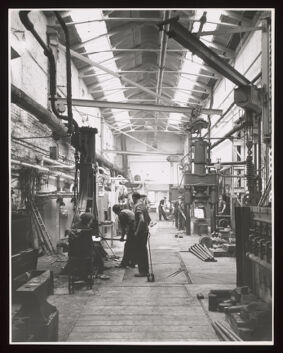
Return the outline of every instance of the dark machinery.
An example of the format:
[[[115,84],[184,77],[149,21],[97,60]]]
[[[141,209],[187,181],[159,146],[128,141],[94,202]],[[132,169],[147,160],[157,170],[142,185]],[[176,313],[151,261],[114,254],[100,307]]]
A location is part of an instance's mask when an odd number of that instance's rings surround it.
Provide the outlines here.
[[[270,59],[266,64],[262,74],[264,84],[262,88],[257,88],[244,76],[199,40],[197,34],[189,31],[178,22],[178,17],[174,17],[157,25],[166,32],[168,36],[174,39],[194,54],[198,56],[208,65],[238,86],[234,92],[234,100],[237,105],[245,109],[244,122],[242,127],[246,129],[247,133],[247,145],[248,155],[246,161],[246,174],[249,193],[249,205],[256,205],[260,198],[261,187],[260,162],[258,166],[259,174],[257,177],[252,154],[253,142],[253,125],[258,124],[261,116],[263,120],[263,126],[264,142],[270,145],[271,134],[270,121],[271,117],[270,106],[270,101],[271,81],[268,73],[269,71]],[[212,199],[215,203],[217,184],[216,175],[204,174],[203,171],[204,166],[203,159],[204,141],[197,141],[195,157],[197,162],[196,169],[201,172],[194,176],[191,172],[190,165],[185,173],[185,201],[187,210],[186,214],[187,220],[187,234],[190,234],[190,206],[193,201],[193,189],[196,189],[197,195],[201,197],[201,190],[204,192],[208,185],[211,187]],[[263,20],[264,24],[263,47],[264,53],[269,59],[270,47],[270,19],[268,18]],[[189,154],[192,146],[191,131],[189,126],[188,141]],[[190,155],[188,159],[188,164],[192,163]],[[192,117],[192,122],[198,115],[196,111],[196,115]],[[258,147],[260,153],[260,140],[258,140]],[[202,161],[199,165],[198,158]],[[214,224],[211,228],[214,229]],[[198,186],[197,184],[204,184]]]
[[[54,306],[47,302],[48,295],[53,294],[53,273],[50,271],[36,271],[38,251],[29,247],[24,243],[12,254],[12,342],[49,342],[58,340],[58,311]],[[49,61],[50,79],[50,89],[49,89],[51,105],[54,114],[59,118],[67,121],[68,125],[68,131],[71,135],[74,126],[77,126],[72,117],[71,84],[71,67],[69,41],[68,30],[58,12],[54,12],[65,34],[66,44],[66,60],[67,84],[68,116],[61,115],[56,104],[56,61],[51,48],[47,46],[38,34],[28,16],[29,11],[20,11],[19,14],[21,20],[26,29],[32,33],[42,48]],[[17,238],[16,233],[18,228],[12,227],[12,239]],[[23,229],[17,231],[23,236]]]
[[[190,225],[190,208],[193,203],[195,209],[199,208],[203,210],[205,220],[206,219],[210,219],[212,232],[215,230],[215,219],[217,199],[217,195],[218,177],[216,173],[208,172],[206,170],[206,166],[208,162],[207,157],[207,151],[208,145],[206,141],[199,137],[191,144],[194,148],[194,170],[188,169],[184,171],[184,199],[186,207],[186,233],[191,234]],[[190,134],[193,130],[192,124],[187,124],[186,129]],[[208,234],[208,230],[203,225],[201,233]],[[201,227],[197,218],[195,221],[195,226]]]
[[[76,148],[75,155],[76,171],[75,176],[74,195],[73,199],[75,214],[74,220],[79,211],[92,213],[97,223],[96,190],[96,167],[95,144],[95,136],[97,129],[83,127],[79,128],[76,122],[73,118],[72,109],[71,80],[71,67],[70,46],[68,29],[60,15],[56,10],[54,13],[65,35],[66,57],[67,101],[67,116],[62,115],[63,110],[60,105],[56,104],[57,96],[56,67],[56,45],[54,50],[55,33],[49,33],[49,45],[46,45],[35,29],[28,16],[30,11],[20,11],[19,16],[26,29],[30,31],[43,49],[44,55],[48,57],[49,67],[49,92],[52,111],[56,117],[66,122],[68,126],[68,133],[71,137],[71,144]],[[23,249],[23,251],[13,255],[12,262],[13,285],[12,300],[13,309],[12,328],[12,341],[56,341],[58,337],[58,310],[46,301],[48,295],[52,294],[53,288],[53,277],[51,271],[36,271],[37,251],[32,249]],[[89,287],[92,285],[93,259],[90,255],[90,246],[85,246],[85,238],[81,242],[79,238],[74,241],[70,239],[71,251],[70,256],[73,275],[79,274],[86,274]],[[69,282],[69,291],[73,293],[74,285],[73,276]],[[78,176],[80,176],[80,181],[78,186]],[[78,251],[82,256],[78,257]]]

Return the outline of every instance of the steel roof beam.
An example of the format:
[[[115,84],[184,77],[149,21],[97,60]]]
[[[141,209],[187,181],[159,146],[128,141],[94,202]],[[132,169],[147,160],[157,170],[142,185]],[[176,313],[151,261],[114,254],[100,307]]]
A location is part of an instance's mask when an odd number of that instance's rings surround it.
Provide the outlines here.
[[[110,153],[120,154],[137,155],[171,155],[183,155],[180,153],[173,153],[163,152],[145,151],[130,151],[112,150],[103,150],[103,152]]]
[[[87,58],[73,50],[71,50],[71,56],[81,60],[82,61],[98,68],[102,70],[103,71],[110,73],[112,76],[117,77],[121,79],[125,82],[127,82],[139,88],[145,92],[149,93],[150,95],[157,96],[155,92],[143,87],[143,86],[136,83],[136,82],[124,77],[101,65],[88,58]],[[159,96],[163,101],[170,104],[170,106],[172,102],[170,99],[163,97]],[[62,50],[66,50],[64,46],[60,44],[60,48],[62,48]],[[205,86],[202,88],[208,88],[208,86],[204,85],[200,86],[200,83],[199,85],[200,87]]]
[[[112,48],[114,49],[108,49],[95,51],[85,52],[80,54],[85,55],[90,55],[102,53],[111,52],[133,52],[131,53],[138,52],[151,52],[160,54],[160,48]],[[181,52],[187,52],[187,49],[167,49],[168,52],[174,52],[172,53]]]
[[[165,130],[131,130],[127,131],[127,133],[131,133],[136,132],[141,133],[139,132],[145,133],[143,132],[159,133],[172,133],[182,135],[186,135],[186,131],[173,131],[167,130],[163,129]]]
[[[161,18],[157,18],[139,17],[136,18],[132,17],[102,17],[104,18],[99,18],[90,20],[82,21],[77,21],[67,22],[65,23],[67,26],[83,24],[96,22],[111,21],[115,22],[116,21],[138,22],[151,23],[155,24],[161,22],[162,20]],[[190,18],[186,17],[180,17],[179,20],[185,22],[191,22]],[[194,20],[195,23],[199,20]]]
[[[167,34],[193,53],[197,55],[209,65],[220,73],[225,77],[230,80],[237,86],[252,84],[249,80],[228,63],[222,59],[203,43],[193,34],[180,24],[175,22],[171,22],[170,25],[169,31],[167,31]]]
[[[195,89],[186,89],[180,88],[176,86],[163,86],[162,89],[165,90],[178,90],[186,92],[194,92],[202,94],[211,94],[208,92]],[[127,86],[129,87],[124,87],[112,89],[103,89],[91,90],[90,93],[107,92],[113,91],[128,90],[132,90],[136,89],[139,90],[139,88],[132,86]],[[157,86],[144,86],[144,87],[152,89],[156,87]]]
[[[191,75],[189,76],[203,77],[215,79],[216,79],[217,81],[218,77],[212,75],[202,74],[197,74],[175,70],[163,70],[163,73],[170,74]],[[146,70],[118,70],[120,71],[115,71],[116,73],[123,74],[145,73],[149,73],[156,74],[159,72],[156,70],[152,71]],[[81,79],[99,76],[110,75],[107,73],[98,73],[100,74],[94,73],[90,73],[92,74],[87,74],[79,75],[79,78],[83,78]]]
[[[147,104],[122,103],[116,102],[100,101],[80,99],[74,99],[73,97],[72,102],[73,106],[92,107],[104,108],[115,109],[133,110],[150,111],[155,111],[159,112],[159,111],[180,113],[191,114],[194,107],[170,106]],[[217,109],[208,109],[202,108],[199,114],[212,115],[221,115],[223,110]],[[66,98],[57,98],[57,102],[60,103],[66,104]]]

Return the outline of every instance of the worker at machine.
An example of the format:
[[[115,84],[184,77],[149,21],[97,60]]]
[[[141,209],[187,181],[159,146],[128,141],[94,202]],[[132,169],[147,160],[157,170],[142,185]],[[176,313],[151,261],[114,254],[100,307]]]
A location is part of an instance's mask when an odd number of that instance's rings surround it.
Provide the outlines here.
[[[95,221],[93,215],[87,212],[81,214],[78,222],[74,224],[71,230],[66,230],[65,234],[69,237],[69,257],[71,253],[75,253],[79,252],[78,246],[76,249],[72,249],[72,241],[79,236],[85,236],[84,238],[88,240],[89,243],[88,246],[90,253],[92,253],[94,266],[96,267],[96,274],[97,278],[104,279],[109,279],[109,276],[103,274],[104,268],[105,268],[104,263],[103,257],[98,247],[96,247],[91,237],[96,233]],[[76,256],[80,256],[82,257],[87,255],[85,254],[76,254]]]
[[[134,203],[135,225],[135,232],[134,234],[136,238],[136,250],[138,267],[139,273],[134,275],[137,277],[147,277],[149,270],[148,257],[147,246],[147,242],[149,230],[149,226],[151,219],[146,208],[141,199],[141,195],[137,192],[132,193],[132,198]]]
[[[115,204],[112,209],[115,214],[118,215],[119,223],[122,232],[120,240],[124,242],[125,235],[127,235],[126,241],[124,247],[124,252],[123,257],[121,263],[117,267],[121,268],[125,268],[129,266],[134,268],[136,264],[136,242],[134,234],[135,230],[135,216],[134,212],[128,209],[121,209],[121,205]]]
[[[218,206],[218,214],[223,215],[227,215],[229,213],[228,206],[226,199],[226,197],[223,193],[223,195],[219,195]]]
[[[164,220],[168,220],[167,215],[166,217],[165,206],[165,201],[166,200],[162,199],[159,204],[158,208],[159,214],[159,220],[161,221],[163,216]]]

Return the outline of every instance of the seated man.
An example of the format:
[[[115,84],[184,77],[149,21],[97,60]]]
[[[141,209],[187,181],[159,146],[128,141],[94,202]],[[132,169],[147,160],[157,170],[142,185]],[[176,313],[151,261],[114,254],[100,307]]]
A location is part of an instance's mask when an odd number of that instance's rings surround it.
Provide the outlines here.
[[[124,254],[121,262],[119,266],[120,268],[124,268],[128,266],[135,267],[136,262],[135,257],[135,247],[136,247],[134,235],[135,227],[135,215],[131,210],[127,209],[121,209],[119,204],[115,204],[112,209],[114,213],[118,215],[119,221],[121,228],[122,232],[121,241],[124,241],[125,234],[127,234],[127,237],[124,248]]]
[[[74,225],[71,230],[67,230],[65,234],[69,236],[70,249],[69,250],[69,257],[88,257],[88,255],[93,256],[93,262],[97,270],[96,276],[101,279],[109,279],[109,277],[103,274],[104,267],[104,263],[102,255],[97,247],[95,247],[92,240],[92,236],[95,232],[94,223],[94,217],[90,212],[81,214],[79,222]]]

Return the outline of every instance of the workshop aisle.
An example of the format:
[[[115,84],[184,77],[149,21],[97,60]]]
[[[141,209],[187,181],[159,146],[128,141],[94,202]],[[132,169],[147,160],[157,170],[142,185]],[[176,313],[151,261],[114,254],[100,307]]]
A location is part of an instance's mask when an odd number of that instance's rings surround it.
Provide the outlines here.
[[[147,278],[136,278],[137,269],[112,269],[107,271],[112,279],[95,285],[95,291],[93,296],[89,297],[80,314],[67,341],[117,344],[118,342],[125,343],[147,343],[151,342],[163,344],[167,342],[173,344],[188,342],[204,342],[219,341],[212,327],[207,313],[196,297],[197,288],[205,283],[194,285],[192,281],[192,274],[189,268],[188,252],[182,252],[187,250],[191,243],[196,241],[196,236],[189,237],[185,235],[181,238],[175,238],[176,230],[172,223],[162,221],[151,229],[151,245],[155,282],[147,282]],[[205,264],[197,259],[198,263],[197,271],[201,272],[201,267]],[[206,286],[206,292],[210,286]]]

